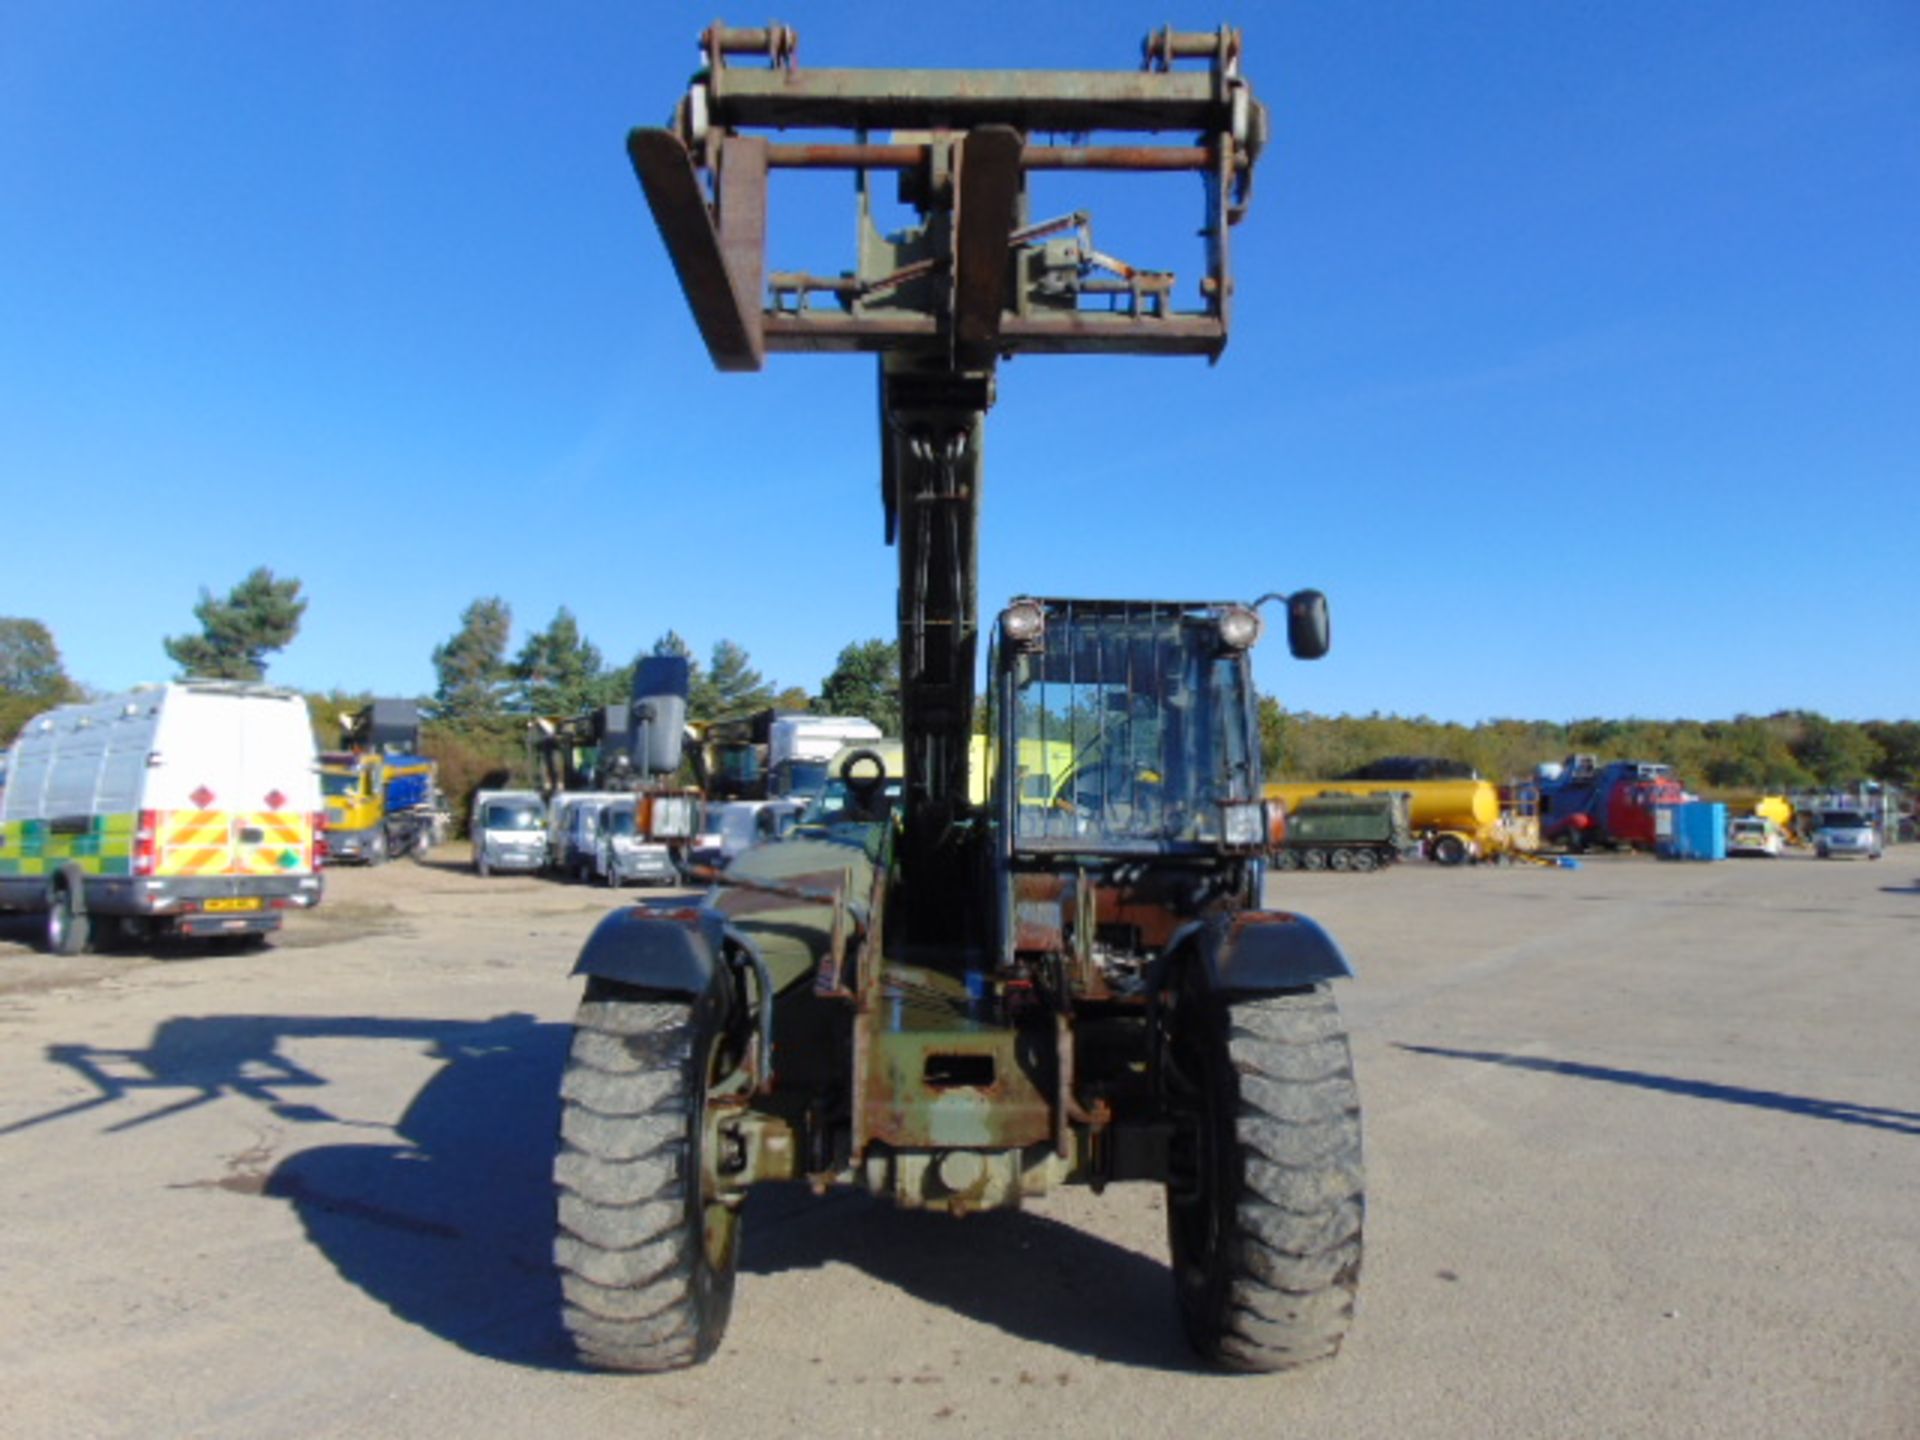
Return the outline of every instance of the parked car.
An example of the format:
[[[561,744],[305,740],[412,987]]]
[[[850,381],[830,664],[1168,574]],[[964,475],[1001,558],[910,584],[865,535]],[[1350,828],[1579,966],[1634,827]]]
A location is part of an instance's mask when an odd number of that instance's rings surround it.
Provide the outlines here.
[[[1759,856],[1777,858],[1783,853],[1785,844],[1784,833],[1779,825],[1772,819],[1760,816],[1735,817],[1728,825],[1727,852],[1729,856]]]
[[[628,799],[611,803],[601,808],[596,817],[596,837],[591,866],[591,878],[601,884],[616,888],[630,881],[645,881],[669,885],[678,883],[681,875],[666,844],[646,840],[636,833],[635,801]]]
[[[567,880],[585,881],[594,875],[594,853],[599,837],[598,819],[603,809],[628,797],[617,793],[592,793],[573,795],[563,794],[554,796],[549,829],[549,867]]]
[[[1812,841],[1817,857],[1825,859],[1846,856],[1863,856],[1872,860],[1881,859],[1882,841],[1878,830],[1870,816],[1861,811],[1837,810],[1822,813],[1812,836]]]
[[[722,870],[747,849],[783,838],[791,831],[808,804],[803,799],[787,799],[734,801],[707,805],[704,825],[688,858],[695,864]]]
[[[546,806],[538,792],[522,790],[481,791],[475,796],[470,827],[473,867],[482,878],[498,871],[538,871],[545,865],[547,853]]]

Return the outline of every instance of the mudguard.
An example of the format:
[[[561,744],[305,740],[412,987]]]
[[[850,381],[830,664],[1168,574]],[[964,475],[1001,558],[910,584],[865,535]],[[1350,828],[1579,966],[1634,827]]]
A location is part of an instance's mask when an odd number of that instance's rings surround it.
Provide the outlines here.
[[[571,973],[576,976],[592,976],[651,990],[691,996],[703,995],[712,983],[723,952],[724,919],[717,913],[684,903],[658,907],[635,906],[614,911],[605,917],[590,935]]]
[[[1189,939],[1205,968],[1209,988],[1218,993],[1245,995],[1299,989],[1329,980],[1352,977],[1354,973],[1342,950],[1325,929],[1307,916],[1281,911],[1243,911],[1227,920],[1193,926]],[[1182,936],[1168,950],[1175,951]]]

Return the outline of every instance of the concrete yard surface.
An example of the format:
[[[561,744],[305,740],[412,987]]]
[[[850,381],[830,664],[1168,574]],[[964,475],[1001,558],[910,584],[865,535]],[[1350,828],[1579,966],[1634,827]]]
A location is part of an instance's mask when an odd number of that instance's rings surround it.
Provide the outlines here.
[[[577,946],[617,895],[533,878],[477,879],[449,846],[427,864],[328,872],[329,900],[261,952],[43,956],[25,919],[0,921],[0,1431],[16,1437],[979,1435],[1460,1437],[1920,1437],[1920,847],[1897,847],[1880,863],[1780,859],[1685,865],[1606,855],[1573,870],[1405,867],[1380,875],[1291,875],[1270,881],[1269,900],[1325,922],[1360,971],[1340,988],[1365,1104],[1370,1213],[1359,1319],[1341,1357],[1287,1376],[1224,1376],[1199,1367],[1184,1346],[1172,1306],[1160,1192],[1146,1186],[1053,1195],[1024,1212],[954,1220],[783,1187],[752,1196],[732,1327],[710,1365],[654,1378],[576,1370],[557,1330],[549,1174]]]

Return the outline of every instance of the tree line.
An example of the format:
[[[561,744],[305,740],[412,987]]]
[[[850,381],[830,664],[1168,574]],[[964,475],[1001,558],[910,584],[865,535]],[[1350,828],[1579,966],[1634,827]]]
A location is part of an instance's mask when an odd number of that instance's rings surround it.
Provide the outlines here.
[[[1466,725],[1421,717],[1321,715],[1287,710],[1271,697],[1260,698],[1259,718],[1264,769],[1272,777],[1327,779],[1386,755],[1433,755],[1465,763],[1490,779],[1511,779],[1571,753],[1668,763],[1686,784],[1711,791],[1783,790],[1880,780],[1920,788],[1920,721],[1838,721],[1804,709],[1724,720],[1583,719],[1563,723],[1505,718]],[[867,716],[888,733],[899,733],[898,644],[879,638],[847,644],[817,692],[773,683],[754,667],[746,649],[730,639],[717,640],[703,665],[672,628],[624,664],[610,664],[565,606],[509,655],[513,613],[501,596],[484,596],[467,605],[454,632],[431,652],[436,690],[421,698],[426,717],[421,748],[442,761],[443,786],[458,795],[467,777],[524,771],[525,726],[532,715],[565,717],[628,699],[635,667],[645,654],[679,654],[691,663],[690,719],[709,721],[769,708]],[[181,673],[242,680],[264,679],[270,658],[293,641],[306,608],[299,581],[260,566],[221,598],[203,589],[193,611],[200,630],[163,639],[163,649]],[[66,672],[52,632],[38,619],[0,617],[0,744],[7,744],[33,714],[87,694]],[[339,716],[367,704],[367,693],[337,690],[308,696],[322,746],[336,744]]]
[[[610,664],[565,606],[510,654],[512,610],[500,596],[484,596],[467,605],[453,634],[431,651],[436,689],[419,699],[425,712],[420,749],[440,762],[442,789],[457,800],[482,781],[533,780],[525,736],[531,717],[565,718],[629,699],[636,664],[645,654],[684,656],[690,667],[689,719],[709,722],[769,708],[867,716],[889,733],[898,733],[899,711],[897,643],[876,638],[847,645],[817,691],[774,683],[755,668],[746,649],[729,638],[716,641],[704,665],[672,628],[624,664]],[[307,606],[300,581],[259,566],[222,597],[203,589],[193,610],[199,629],[161,640],[179,675],[251,681],[264,680],[271,658],[294,641]],[[87,697],[87,691],[67,674],[53,635],[42,620],[0,617],[0,747],[8,744],[31,717],[53,706]],[[370,703],[371,693],[338,688],[306,695],[316,738],[322,749],[337,746],[342,718]]]

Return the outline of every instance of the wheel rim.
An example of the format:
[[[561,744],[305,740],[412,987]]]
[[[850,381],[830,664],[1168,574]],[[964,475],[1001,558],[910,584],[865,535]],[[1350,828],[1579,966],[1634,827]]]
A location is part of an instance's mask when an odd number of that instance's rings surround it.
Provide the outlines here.
[[[65,940],[69,925],[66,896],[64,891],[54,898],[48,913],[47,931],[50,949],[58,950]]]
[[[1376,858],[1370,851],[1360,851],[1353,854],[1351,858],[1351,868],[1356,871],[1365,872],[1373,870],[1376,864]]]
[[[1351,868],[1353,857],[1349,852],[1342,850],[1334,850],[1329,857],[1329,867],[1336,871],[1344,871]]]

